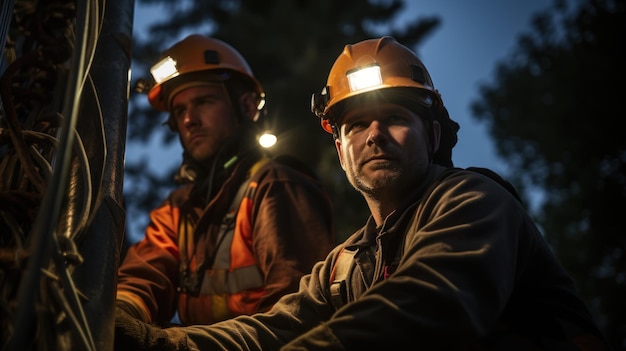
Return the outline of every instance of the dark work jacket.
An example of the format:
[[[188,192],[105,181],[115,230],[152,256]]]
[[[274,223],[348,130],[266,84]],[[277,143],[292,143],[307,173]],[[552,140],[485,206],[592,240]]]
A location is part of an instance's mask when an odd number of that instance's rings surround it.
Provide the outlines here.
[[[391,214],[379,228],[369,219],[365,226],[332,251],[323,262],[316,264],[311,273],[303,278],[298,292],[284,296],[269,313],[237,318],[210,326],[166,329],[172,341],[193,350],[416,350],[606,350],[605,346],[586,306],[578,295],[573,281],[557,259],[530,217],[516,198],[493,179],[477,172],[433,166],[423,184],[407,196],[407,206]],[[352,265],[347,277],[346,301],[337,308],[333,305],[336,262],[346,249],[357,249],[369,257],[359,265]]]

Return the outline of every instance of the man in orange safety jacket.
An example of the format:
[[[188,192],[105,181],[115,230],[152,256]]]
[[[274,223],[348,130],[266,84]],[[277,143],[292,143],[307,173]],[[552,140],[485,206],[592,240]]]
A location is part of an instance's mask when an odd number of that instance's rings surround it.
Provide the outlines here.
[[[149,92],[149,103],[158,110],[169,112],[168,126],[178,134],[184,150],[184,159],[177,178],[185,184],[172,192],[162,204],[150,213],[150,223],[145,232],[145,237],[129,249],[119,269],[116,314],[130,315],[143,321],[156,324],[168,324],[176,314],[182,324],[210,324],[237,316],[269,310],[278,299],[288,292],[296,291],[300,277],[327,254],[334,245],[333,224],[329,197],[314,174],[294,159],[283,156],[271,157],[261,150],[256,141],[259,130],[257,121],[263,109],[265,93],[244,58],[231,46],[219,40],[198,35],[191,35],[164,52],[161,61],[151,69],[156,83]]]

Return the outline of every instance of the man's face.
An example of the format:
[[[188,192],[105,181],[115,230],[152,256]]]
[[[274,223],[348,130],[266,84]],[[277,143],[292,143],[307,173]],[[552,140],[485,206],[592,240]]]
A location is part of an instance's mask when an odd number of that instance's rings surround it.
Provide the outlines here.
[[[422,178],[426,173],[430,164],[429,156],[431,147],[428,138],[428,131],[425,123],[417,114],[402,106],[389,103],[365,103],[349,110],[343,117],[339,126],[340,130],[340,136],[335,142],[341,164],[351,185],[367,196],[378,198],[389,196],[398,197],[415,186],[415,182]]]
[[[222,85],[206,86],[191,87],[180,92],[172,99],[172,114],[178,129],[182,145],[196,161],[205,161],[211,159],[217,152],[220,146],[228,139],[234,135],[237,128],[237,119],[232,105]]]

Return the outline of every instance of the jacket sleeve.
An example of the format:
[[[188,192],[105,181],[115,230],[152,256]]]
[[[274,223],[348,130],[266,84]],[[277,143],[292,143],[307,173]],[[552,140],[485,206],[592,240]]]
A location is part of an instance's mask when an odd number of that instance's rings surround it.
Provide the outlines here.
[[[183,327],[164,328],[168,336],[168,343],[175,345],[184,345],[180,350],[245,350],[249,351],[278,350],[287,343],[310,330],[324,321],[329,320],[335,311],[329,303],[324,291],[328,291],[328,283],[333,262],[339,249],[335,248],[325,261],[315,264],[310,274],[303,276],[297,292],[285,295],[277,302],[269,312],[252,315],[243,315],[211,325],[198,325]],[[323,350],[333,350],[329,348]]]
[[[118,272],[117,299],[129,303],[144,315],[144,321],[151,322],[167,322],[174,316],[175,308],[176,288],[178,284],[179,253],[176,232],[179,214],[178,209],[171,206],[167,200],[160,207],[150,212],[150,223],[146,229],[144,238],[129,248],[124,260],[120,266]],[[157,303],[157,301],[164,302],[169,303]]]
[[[267,293],[260,302],[259,311],[267,311],[286,293],[297,291],[299,279],[310,271],[315,263],[324,259],[335,245],[330,199],[319,183],[314,179],[290,168],[278,166],[259,171],[258,187],[255,193],[252,217],[252,245],[255,257],[265,279]]]

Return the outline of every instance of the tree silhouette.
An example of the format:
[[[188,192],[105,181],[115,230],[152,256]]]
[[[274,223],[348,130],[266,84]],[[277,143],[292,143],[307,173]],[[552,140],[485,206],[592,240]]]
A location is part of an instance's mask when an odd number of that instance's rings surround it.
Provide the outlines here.
[[[546,237],[565,266],[574,276],[582,293],[595,313],[602,328],[616,349],[623,350],[626,346],[626,227],[622,217],[626,212],[626,125],[621,106],[626,96],[625,80],[626,22],[623,0],[588,0],[571,9],[566,1],[556,1],[553,7],[534,16],[533,31],[520,37],[514,54],[498,64],[495,82],[481,85],[480,97],[472,104],[473,117],[487,123],[498,153],[509,165],[511,181],[520,189],[541,188],[546,199],[535,213]]]
[[[147,78],[149,67],[158,61],[160,52],[188,34],[195,32],[212,36],[228,42],[240,51],[250,64],[255,75],[264,86],[267,96],[267,114],[264,119],[265,126],[278,133],[279,141],[274,148],[276,154],[292,154],[312,167],[324,182],[333,197],[337,231],[340,241],[359,227],[369,214],[362,198],[348,183],[339,165],[331,135],[321,129],[319,120],[310,111],[311,94],[320,91],[325,84],[329,69],[346,44],[385,34],[393,36],[400,42],[414,49],[440,23],[437,17],[416,19],[399,29],[390,28],[393,18],[401,12],[404,5],[402,0],[371,3],[366,0],[351,1],[319,0],[294,1],[290,0],[244,0],[237,2],[226,0],[209,1],[201,0],[182,2],[163,0],[139,0],[144,4],[160,5],[168,15],[162,22],[156,22],[150,26],[148,39],[143,41],[136,37],[133,47],[133,70],[138,77]],[[147,212],[165,197],[166,192],[173,187],[174,169],[156,174],[145,165],[145,159],[125,165],[125,189],[128,218],[134,219],[128,226],[135,236],[140,235],[147,222]],[[135,94],[131,98],[128,137],[130,143],[146,143],[160,132],[163,146],[178,142],[175,133],[163,133],[162,123],[167,117],[147,106],[146,96]]]

